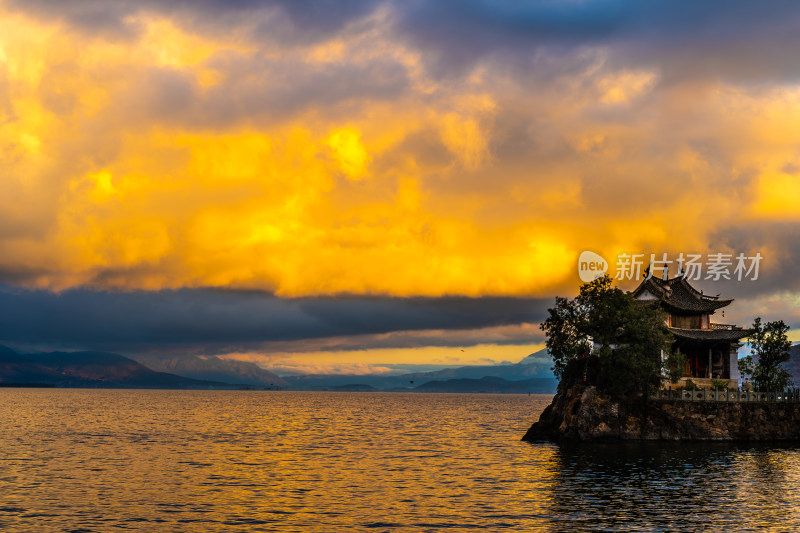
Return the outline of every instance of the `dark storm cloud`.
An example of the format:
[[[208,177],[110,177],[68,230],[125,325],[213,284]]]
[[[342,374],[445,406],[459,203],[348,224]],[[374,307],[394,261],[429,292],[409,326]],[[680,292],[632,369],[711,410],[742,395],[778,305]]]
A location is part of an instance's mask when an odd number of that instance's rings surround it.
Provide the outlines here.
[[[457,71],[486,56],[496,54],[529,59],[540,49],[552,54],[583,47],[606,46],[614,48],[616,61],[645,63],[661,67],[674,77],[703,76],[749,79],[771,77],[796,79],[800,56],[794,52],[800,42],[800,32],[796,31],[800,17],[800,4],[788,0],[675,2],[664,0],[645,2],[634,0],[496,2],[487,0],[460,0],[385,2],[370,0],[337,1],[317,0],[243,0],[239,1],[203,0],[160,2],[153,0],[19,0],[8,3],[18,9],[42,17],[62,20],[83,31],[124,38],[138,31],[130,16],[146,12],[156,12],[211,31],[224,31],[232,26],[255,25],[251,39],[269,42],[277,38],[284,42],[324,39],[383,5],[390,5],[395,17],[397,31],[417,46],[432,66],[442,71]]]
[[[256,343],[437,328],[446,329],[475,328],[538,321],[547,302],[529,299],[501,298],[388,299],[373,298],[284,300],[265,293],[215,290],[211,289],[120,293],[73,290],[58,294],[42,291],[28,291],[3,288],[0,292],[0,342],[116,350],[142,350],[202,344],[206,346]]]
[[[598,46],[613,48],[616,62],[630,66],[632,62],[663,68],[667,77],[703,76],[749,79],[771,76],[796,79],[800,58],[794,51],[800,39],[796,29],[800,14],[800,4],[783,0],[756,3],[744,1],[679,3],[668,1],[641,2],[633,0],[610,0],[587,2],[491,2],[487,0],[449,0],[438,2],[419,1],[398,5],[402,15],[401,28],[418,47],[433,54],[430,58],[440,70],[447,71],[469,66],[477,59],[491,54],[531,60],[539,50],[557,54],[564,50]]]

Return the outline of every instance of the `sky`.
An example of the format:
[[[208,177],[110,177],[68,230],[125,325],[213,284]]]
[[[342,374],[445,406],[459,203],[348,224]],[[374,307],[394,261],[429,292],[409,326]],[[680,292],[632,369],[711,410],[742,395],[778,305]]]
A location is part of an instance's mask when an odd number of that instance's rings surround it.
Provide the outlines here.
[[[756,316],[800,326],[800,53],[800,4],[788,1],[673,2],[620,0],[504,1],[238,0],[0,0],[0,342],[22,349],[101,349],[125,354],[222,355],[292,372],[380,372],[392,364],[486,364],[519,360],[544,346],[539,324],[556,295],[573,296],[579,287],[578,258],[585,249],[601,255],[614,276],[620,254],[762,256],[757,279],[698,279],[697,288],[737,299],[717,321],[747,325]]]

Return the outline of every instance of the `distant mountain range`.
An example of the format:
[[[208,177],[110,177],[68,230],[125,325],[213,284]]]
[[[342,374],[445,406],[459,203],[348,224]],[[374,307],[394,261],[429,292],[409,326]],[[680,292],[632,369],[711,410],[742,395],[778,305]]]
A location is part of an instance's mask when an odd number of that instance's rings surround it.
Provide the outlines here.
[[[135,360],[118,354],[103,352],[49,352],[22,354],[0,344],[0,386],[34,384],[63,387],[116,388],[187,388],[198,389],[215,388],[230,389],[247,387],[304,390],[443,392],[542,393],[554,393],[557,383],[550,370],[551,360],[545,350],[530,355],[517,364],[455,367],[441,370],[393,375],[378,374],[356,375],[309,375],[281,377],[252,363],[211,357],[190,356],[163,358],[152,356],[137,356]]]
[[[457,367],[427,372],[410,373],[399,375],[373,374],[362,375],[344,374],[315,374],[283,377],[290,388],[305,390],[332,390],[359,385],[364,385],[383,390],[398,390],[426,392],[453,392],[453,388],[461,387],[466,392],[480,392],[486,390],[488,386],[484,378],[495,378],[500,380],[492,383],[492,392],[520,392],[521,382],[525,381],[530,390],[526,388],[523,392],[554,393],[558,384],[551,370],[552,360],[546,350],[540,350],[515,364],[497,365],[478,365]],[[434,381],[437,385],[428,385],[425,390],[420,387]],[[458,384],[453,381],[463,381]]]
[[[165,358],[154,356],[136,356],[136,360],[115,353],[87,351],[79,352],[47,352],[23,354],[0,344],[0,386],[39,385],[67,387],[121,388],[234,389],[248,387],[270,389],[358,391],[457,392],[523,393],[555,393],[557,382],[551,371],[552,360],[546,350],[541,350],[514,364],[462,366],[433,371],[401,374],[313,374],[281,377],[255,364],[211,356],[177,356]],[[782,365],[793,375],[793,381],[800,383],[800,343],[790,348],[791,359]]]
[[[5,346],[0,345],[0,383],[7,386],[11,384],[37,384],[64,387],[113,388],[232,388],[230,384],[193,379],[168,373],[158,372],[144,366],[133,360],[117,354],[102,352],[57,352],[21,354]]]
[[[521,380],[508,380],[497,377],[486,376],[479,379],[468,378],[452,379],[444,381],[430,381],[412,389],[408,392],[464,393],[479,393],[552,394],[555,390],[552,378],[533,378]]]
[[[277,375],[253,363],[227,359],[223,359],[213,356],[177,356],[166,358],[149,355],[136,355],[135,360],[156,371],[172,373],[199,380],[206,380],[262,387],[285,387],[289,384]]]

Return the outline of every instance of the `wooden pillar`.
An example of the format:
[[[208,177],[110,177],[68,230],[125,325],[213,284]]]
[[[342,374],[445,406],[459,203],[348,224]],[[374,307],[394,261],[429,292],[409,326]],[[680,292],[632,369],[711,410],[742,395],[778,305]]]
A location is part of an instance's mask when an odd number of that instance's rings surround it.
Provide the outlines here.
[[[707,369],[708,374],[707,378],[712,378],[712,349],[713,348],[709,347],[708,362],[708,371]]]

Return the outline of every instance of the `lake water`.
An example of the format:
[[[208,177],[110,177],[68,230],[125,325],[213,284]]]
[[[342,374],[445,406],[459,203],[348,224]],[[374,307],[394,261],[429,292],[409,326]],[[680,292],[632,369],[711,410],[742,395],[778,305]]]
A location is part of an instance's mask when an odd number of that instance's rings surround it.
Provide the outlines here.
[[[149,531],[435,531],[439,530],[588,531],[792,531],[800,528],[800,448],[771,446],[701,445],[692,443],[560,446],[518,440],[550,400],[549,396],[305,392],[158,391],[39,389],[1,389],[0,398],[0,526],[3,531]]]

